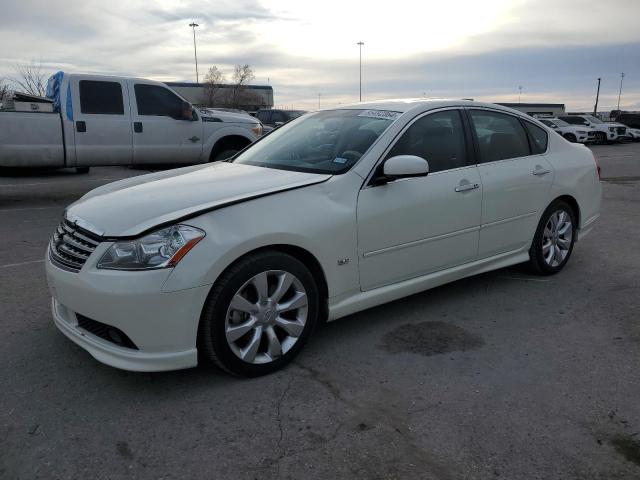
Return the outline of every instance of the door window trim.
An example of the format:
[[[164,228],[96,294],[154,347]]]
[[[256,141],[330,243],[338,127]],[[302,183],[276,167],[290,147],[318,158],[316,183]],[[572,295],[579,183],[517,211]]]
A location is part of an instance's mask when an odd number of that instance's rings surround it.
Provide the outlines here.
[[[470,148],[473,144],[472,140],[469,136],[469,125],[465,122],[466,118],[464,107],[458,106],[450,106],[448,107],[441,107],[423,112],[416,115],[410,120],[405,125],[402,129],[392,140],[377,160],[364,181],[361,189],[374,188],[378,186],[371,183],[374,176],[377,171],[381,166],[391,150],[413,124],[425,116],[452,110],[459,112],[461,122],[463,126],[462,131],[465,141],[465,147],[466,165],[436,172],[429,172],[426,176],[416,177],[402,178],[388,182],[388,184],[396,183],[401,181],[422,179],[442,173],[465,169],[472,166],[476,166],[475,157],[475,150]]]

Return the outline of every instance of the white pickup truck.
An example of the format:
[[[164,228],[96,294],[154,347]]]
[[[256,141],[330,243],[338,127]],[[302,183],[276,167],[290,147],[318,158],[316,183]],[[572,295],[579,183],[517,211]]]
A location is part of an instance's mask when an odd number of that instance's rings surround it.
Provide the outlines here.
[[[58,73],[49,78],[46,96],[53,101],[53,113],[0,111],[0,167],[74,167],[80,172],[86,172],[90,166],[111,165],[169,164],[179,163],[190,164],[221,160],[228,158],[254,141],[262,134],[262,124],[249,115],[226,112],[204,113],[199,111],[163,83],[143,79]]]

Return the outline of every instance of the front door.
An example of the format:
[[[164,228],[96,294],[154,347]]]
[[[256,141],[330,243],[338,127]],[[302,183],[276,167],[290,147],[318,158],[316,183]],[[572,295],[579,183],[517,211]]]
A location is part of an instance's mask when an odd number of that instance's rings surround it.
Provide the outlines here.
[[[196,113],[192,119],[185,119],[181,118],[184,101],[169,89],[163,86],[132,81],[129,86],[135,99],[132,103],[133,164],[192,163],[197,163],[201,160],[203,145],[203,125]]]
[[[72,92],[75,147],[76,153],[76,165],[81,166],[108,165],[128,165],[132,163],[132,139],[130,110],[127,84],[125,80],[110,79],[106,81],[101,77],[92,78],[84,76],[80,79],[74,77],[71,88]]]
[[[429,173],[426,177],[407,178],[380,185],[367,185],[360,192],[357,209],[359,262],[361,289],[368,290],[473,261],[477,256],[482,200],[482,188],[478,170],[469,157],[466,138],[460,111],[453,109],[427,114],[414,121],[404,132],[384,159],[404,154],[421,156],[429,162]]]

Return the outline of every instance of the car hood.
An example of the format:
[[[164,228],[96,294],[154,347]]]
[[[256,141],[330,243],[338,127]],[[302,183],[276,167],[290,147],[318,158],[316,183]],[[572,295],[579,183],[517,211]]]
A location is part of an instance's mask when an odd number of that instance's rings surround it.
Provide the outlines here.
[[[158,226],[231,204],[269,194],[322,182],[332,176],[326,175],[288,171],[224,162],[158,172],[121,180],[94,189],[67,208],[64,215],[67,219],[99,235],[109,237],[133,237]]]

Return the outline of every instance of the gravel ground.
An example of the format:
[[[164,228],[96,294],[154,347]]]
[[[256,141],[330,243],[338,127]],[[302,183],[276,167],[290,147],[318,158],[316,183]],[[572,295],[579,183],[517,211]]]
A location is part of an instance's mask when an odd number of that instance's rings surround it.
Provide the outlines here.
[[[147,172],[119,167],[95,168],[89,173],[0,171],[0,439],[0,479],[136,478],[251,479],[285,478],[564,479],[640,479],[640,252],[640,144],[593,147],[600,158],[604,179],[603,215],[593,233],[577,245],[570,263],[561,274],[550,278],[532,277],[520,266],[470,278],[345,318],[322,327],[293,365],[275,375],[249,380],[234,379],[208,367],[168,373],[146,374],[124,372],[100,364],[58,332],[52,323],[42,261],[46,244],[65,206],[88,190],[112,180]]]

